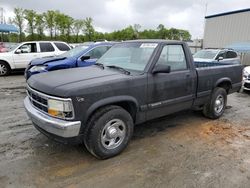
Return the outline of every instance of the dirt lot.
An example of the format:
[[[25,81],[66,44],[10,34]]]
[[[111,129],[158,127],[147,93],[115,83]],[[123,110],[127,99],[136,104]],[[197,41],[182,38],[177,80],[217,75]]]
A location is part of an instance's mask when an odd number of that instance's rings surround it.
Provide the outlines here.
[[[62,145],[49,140],[35,129],[27,117],[23,105],[23,100],[25,96],[25,83],[22,75],[16,75],[5,78],[0,78],[0,175],[0,187],[105,187],[109,188],[116,187],[212,187],[250,187],[250,93],[236,93],[229,97],[227,110],[222,118],[214,121],[204,118],[200,113],[189,111],[179,113],[145,124],[135,127],[135,134],[128,148],[120,155],[114,158],[103,161],[98,160],[89,155],[82,146],[76,146]]]

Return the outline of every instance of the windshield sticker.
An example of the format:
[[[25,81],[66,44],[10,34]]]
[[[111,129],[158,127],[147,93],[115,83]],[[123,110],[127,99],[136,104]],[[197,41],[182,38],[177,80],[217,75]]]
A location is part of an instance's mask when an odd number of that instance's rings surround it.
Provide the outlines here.
[[[158,43],[145,43],[141,44],[140,48],[156,48],[157,44]]]

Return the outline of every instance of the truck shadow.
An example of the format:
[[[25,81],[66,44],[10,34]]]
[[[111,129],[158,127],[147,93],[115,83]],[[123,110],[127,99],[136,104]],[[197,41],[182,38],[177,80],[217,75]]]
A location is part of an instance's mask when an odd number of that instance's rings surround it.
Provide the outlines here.
[[[182,121],[184,120],[191,119],[195,117],[196,118],[205,120],[207,118],[203,117],[202,113],[198,111],[197,112],[190,110],[186,110],[188,111],[184,111],[176,113],[166,116],[141,124],[135,126],[134,131],[133,140],[142,139],[148,137],[152,137],[157,135],[158,133],[168,131],[169,129],[178,128],[185,126],[185,122]]]

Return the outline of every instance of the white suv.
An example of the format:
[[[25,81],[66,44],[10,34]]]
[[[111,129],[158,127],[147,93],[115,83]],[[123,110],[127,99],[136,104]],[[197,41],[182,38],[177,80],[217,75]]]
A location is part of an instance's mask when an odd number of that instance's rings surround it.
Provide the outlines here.
[[[234,51],[230,49],[204,49],[199,51],[193,55],[195,63],[196,62],[216,62],[230,64],[240,64],[240,59],[237,53]]]
[[[32,60],[37,58],[48,57],[59,55],[71,49],[71,48],[67,43],[58,41],[28,41],[30,42],[26,42],[19,44],[11,49],[9,52],[1,53],[0,54],[0,76],[6,76],[13,70],[21,69],[25,69],[29,62]]]

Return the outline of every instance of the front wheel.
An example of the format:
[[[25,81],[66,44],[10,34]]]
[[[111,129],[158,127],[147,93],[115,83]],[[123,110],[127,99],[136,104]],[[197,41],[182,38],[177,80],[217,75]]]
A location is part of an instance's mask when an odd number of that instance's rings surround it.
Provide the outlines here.
[[[203,110],[203,114],[207,117],[213,119],[217,119],[222,116],[225,110],[227,102],[227,93],[225,89],[223,88],[215,88],[211,96],[210,101],[210,102],[205,105]]]
[[[8,76],[10,73],[10,68],[8,64],[4,62],[1,62],[0,60],[0,76]]]
[[[120,107],[116,106],[107,106],[100,110],[95,113],[92,117],[89,122],[88,129],[85,135],[85,139],[84,143],[89,152],[98,158],[103,159],[109,158],[119,154],[125,149],[129,142],[132,136],[133,132],[133,121],[131,115],[127,111]]]

